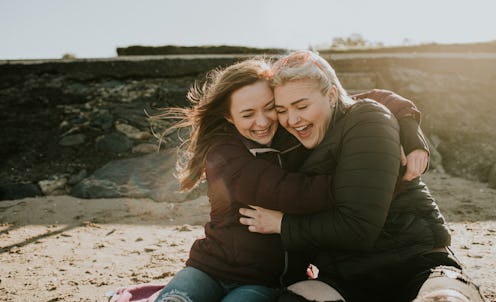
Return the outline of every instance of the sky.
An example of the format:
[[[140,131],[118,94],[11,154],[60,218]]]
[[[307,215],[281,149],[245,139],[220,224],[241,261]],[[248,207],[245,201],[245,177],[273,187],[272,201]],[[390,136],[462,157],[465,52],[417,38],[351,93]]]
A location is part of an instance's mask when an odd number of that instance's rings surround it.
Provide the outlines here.
[[[116,56],[116,48],[137,45],[157,46],[170,45],[196,46],[201,45],[228,45],[301,49],[330,44],[334,38],[359,34],[369,42],[381,42],[387,45],[400,45],[407,39],[414,43],[462,43],[496,41],[496,0],[299,0],[106,0],[0,0],[0,59],[25,59],[60,58],[68,52],[79,58],[100,58]]]

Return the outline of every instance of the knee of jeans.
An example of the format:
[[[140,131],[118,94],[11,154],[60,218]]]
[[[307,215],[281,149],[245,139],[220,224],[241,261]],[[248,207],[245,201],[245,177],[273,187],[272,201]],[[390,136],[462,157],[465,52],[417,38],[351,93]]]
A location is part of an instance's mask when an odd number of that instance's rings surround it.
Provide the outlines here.
[[[304,281],[298,282],[288,287],[287,290],[299,296],[303,297],[309,301],[345,301],[339,292],[329,285],[321,281],[317,280],[308,280]]]
[[[455,290],[449,289],[442,289],[438,290],[435,290],[431,292],[425,293],[421,296],[416,298],[413,302],[470,302],[470,301],[466,296]]]
[[[479,289],[461,270],[453,267],[443,266],[439,266],[432,270],[430,275],[420,289],[417,297],[413,302],[455,302],[484,301]]]
[[[174,289],[169,291],[161,293],[157,299],[156,298],[155,302],[193,302],[192,300],[186,292],[179,291],[179,290]]]

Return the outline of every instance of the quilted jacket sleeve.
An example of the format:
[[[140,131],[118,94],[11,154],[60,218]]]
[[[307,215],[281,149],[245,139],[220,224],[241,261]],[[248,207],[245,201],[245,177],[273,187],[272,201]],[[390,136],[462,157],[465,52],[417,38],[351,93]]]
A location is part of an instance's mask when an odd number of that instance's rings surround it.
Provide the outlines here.
[[[360,99],[369,98],[387,107],[396,117],[400,125],[400,141],[406,154],[408,154],[412,151],[418,149],[423,149],[429,153],[429,149],[427,141],[420,127],[421,113],[413,102],[391,91],[382,89],[375,89],[351,96],[355,99]]]

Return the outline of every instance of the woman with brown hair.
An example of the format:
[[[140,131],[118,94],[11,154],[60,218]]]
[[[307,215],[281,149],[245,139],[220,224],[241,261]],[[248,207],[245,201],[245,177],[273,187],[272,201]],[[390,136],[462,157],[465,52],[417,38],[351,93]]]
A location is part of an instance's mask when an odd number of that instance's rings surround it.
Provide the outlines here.
[[[162,291],[156,301],[269,301],[276,299],[281,284],[297,280],[305,275],[305,268],[293,273],[287,265],[289,255],[283,249],[279,235],[263,235],[251,232],[239,223],[239,209],[250,204],[283,211],[287,213],[315,213],[333,207],[332,197],[329,187],[333,178],[328,175],[308,176],[295,172],[310,153],[293,136],[279,127],[274,104],[274,97],[269,82],[271,75],[271,66],[267,61],[260,59],[251,59],[211,72],[201,87],[193,86],[187,95],[192,107],[170,109],[161,117],[181,119],[175,128],[187,128],[191,130],[190,139],[182,146],[182,166],[179,177],[182,189],[191,189],[206,175],[209,200],[211,204],[211,219],[205,226],[205,237],[194,242],[184,269],[180,271]],[[386,103],[407,120],[419,113],[411,102],[387,91],[375,91],[370,94]],[[303,263],[305,258],[292,255],[291,259]],[[411,136],[417,137],[417,126],[409,130]],[[418,148],[426,148],[421,142]]]

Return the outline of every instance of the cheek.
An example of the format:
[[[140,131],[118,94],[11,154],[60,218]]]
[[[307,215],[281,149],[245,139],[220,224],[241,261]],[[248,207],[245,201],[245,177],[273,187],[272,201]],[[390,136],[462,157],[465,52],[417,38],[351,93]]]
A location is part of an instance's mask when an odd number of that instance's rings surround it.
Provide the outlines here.
[[[246,131],[250,129],[251,125],[251,123],[246,121],[247,120],[244,120],[240,122],[235,126],[241,131]]]
[[[287,129],[288,127],[288,118],[287,114],[283,114],[285,115],[278,115],[278,121],[281,126]]]
[[[232,122],[236,129],[241,132],[247,128],[247,125],[246,120],[237,117],[233,117],[232,120]]]
[[[268,119],[273,122],[278,122],[278,114],[274,111],[271,112],[266,115],[267,119]]]

